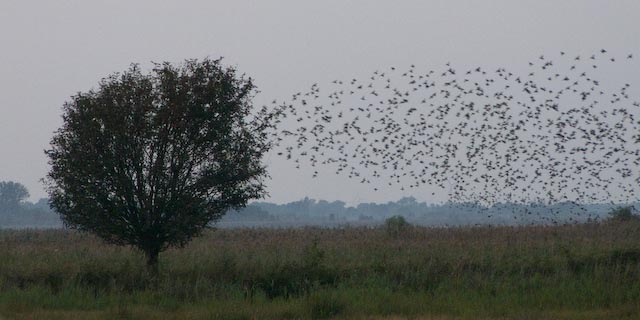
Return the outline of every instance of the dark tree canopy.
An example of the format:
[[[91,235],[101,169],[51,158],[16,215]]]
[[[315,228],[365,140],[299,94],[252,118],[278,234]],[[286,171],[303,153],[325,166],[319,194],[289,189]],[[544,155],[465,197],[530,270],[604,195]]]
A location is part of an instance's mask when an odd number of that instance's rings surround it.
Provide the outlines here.
[[[48,155],[51,169],[48,175],[48,190],[52,205],[60,214],[66,226],[94,233],[111,243],[133,245],[146,252],[150,266],[156,266],[158,253],[171,246],[183,246],[211,222],[219,218],[229,209],[244,207],[248,200],[264,195],[265,168],[261,162],[262,156],[269,146],[266,140],[264,121],[252,114],[251,100],[256,90],[252,81],[236,74],[235,69],[221,65],[220,60],[188,60],[178,67],[168,63],[156,64],[152,72],[145,74],[134,64],[126,72],[114,74],[102,80],[98,89],[77,94],[63,107],[63,126],[55,132]]]
[[[26,187],[20,183],[9,181],[0,181],[0,211],[5,210],[16,209],[20,204],[23,201],[28,197],[29,197],[29,193]]]

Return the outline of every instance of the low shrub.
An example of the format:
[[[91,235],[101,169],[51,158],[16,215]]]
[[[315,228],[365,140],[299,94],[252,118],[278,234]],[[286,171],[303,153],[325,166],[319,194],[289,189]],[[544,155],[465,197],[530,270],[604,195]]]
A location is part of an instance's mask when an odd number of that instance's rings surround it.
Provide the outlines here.
[[[408,231],[410,225],[403,216],[398,215],[385,219],[385,227],[387,232],[390,236],[394,238],[398,238],[404,234]]]
[[[640,216],[636,214],[634,214],[632,206],[629,206],[625,207],[618,207],[612,210],[609,214],[609,219],[610,221],[621,222],[640,221]]]

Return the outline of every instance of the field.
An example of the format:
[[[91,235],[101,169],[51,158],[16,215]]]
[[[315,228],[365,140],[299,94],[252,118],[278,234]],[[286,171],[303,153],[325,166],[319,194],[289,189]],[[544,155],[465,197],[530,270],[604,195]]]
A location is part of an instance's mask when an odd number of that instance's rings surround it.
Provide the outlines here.
[[[640,222],[626,222],[550,227],[409,228],[393,235],[386,228],[307,229],[252,229],[210,230],[183,249],[171,249],[160,256],[160,275],[152,280],[146,275],[144,257],[134,249],[106,245],[92,236],[64,230],[0,230],[0,319],[291,319],[306,318],[380,319],[640,319]]]

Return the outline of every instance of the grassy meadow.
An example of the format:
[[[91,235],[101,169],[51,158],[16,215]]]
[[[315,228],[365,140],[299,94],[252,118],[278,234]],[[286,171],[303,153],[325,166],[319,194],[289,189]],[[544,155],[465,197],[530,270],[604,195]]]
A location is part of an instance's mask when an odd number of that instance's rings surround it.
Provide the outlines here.
[[[409,228],[392,234],[385,228],[305,229],[248,229],[210,230],[183,249],[172,249],[160,255],[160,275],[152,281],[146,274],[144,256],[131,248],[106,245],[92,236],[64,230],[0,230],[0,319],[314,319],[318,318],[365,319],[640,319],[640,222],[627,222],[548,227],[521,227]]]

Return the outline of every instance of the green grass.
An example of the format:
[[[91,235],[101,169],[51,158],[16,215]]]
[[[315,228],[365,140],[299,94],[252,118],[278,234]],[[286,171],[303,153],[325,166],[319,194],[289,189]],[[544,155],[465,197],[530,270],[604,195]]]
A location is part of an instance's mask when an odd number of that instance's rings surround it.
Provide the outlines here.
[[[286,319],[315,318],[364,319],[376,318],[449,319],[640,319],[640,222],[628,222],[552,227],[490,227],[438,229],[408,227],[401,235],[392,236],[384,229],[250,229],[209,231],[183,249],[171,249],[160,256],[160,275],[154,282],[146,276],[144,256],[133,249],[106,245],[92,236],[61,230],[35,231],[0,231],[0,319]]]

